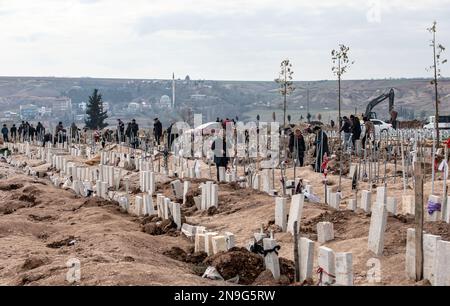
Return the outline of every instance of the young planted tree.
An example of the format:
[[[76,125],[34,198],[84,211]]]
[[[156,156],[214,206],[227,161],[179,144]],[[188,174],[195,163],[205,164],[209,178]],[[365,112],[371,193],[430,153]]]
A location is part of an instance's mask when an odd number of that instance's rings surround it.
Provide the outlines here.
[[[341,112],[341,83],[342,77],[354,63],[350,61],[348,55],[350,48],[342,44],[340,44],[338,49],[331,52],[333,65],[332,67],[332,71],[338,80],[338,110],[339,132],[339,141],[341,154],[342,154],[339,160],[340,169],[339,174],[339,186],[338,190],[341,191],[342,175],[342,162],[343,156],[342,151],[343,153],[342,142],[342,135],[341,131],[342,127]]]
[[[87,128],[92,130],[101,129],[105,128],[108,124],[104,122],[108,117],[107,112],[103,110],[103,104],[102,95],[98,93],[98,89],[94,89],[93,94],[89,97],[89,101],[87,106],[86,115],[87,113],[87,118],[85,122]]]
[[[448,61],[442,58],[442,54],[445,50],[445,47],[437,42],[436,38],[437,28],[437,23],[438,22],[434,21],[432,27],[427,29],[432,35],[431,46],[433,50],[433,64],[430,68],[434,73],[434,77],[431,83],[434,87],[435,93],[435,120],[436,138],[439,144],[440,137],[439,126],[439,106],[440,102],[439,100],[438,85],[438,81],[441,77],[441,70],[440,66]]]
[[[283,121],[283,127],[286,127],[286,121],[287,101],[287,97],[292,94],[292,93],[295,89],[293,85],[293,75],[294,73],[292,69],[292,65],[289,60],[283,60],[281,64],[281,70],[279,76],[279,78],[275,79],[275,81],[280,87],[280,92],[283,97],[284,102],[283,107],[284,120]]]
[[[341,86],[342,76],[349,70],[350,66],[354,64],[354,62],[351,62],[348,55],[350,48],[342,44],[340,44],[338,49],[331,52],[332,58],[332,64],[333,62],[332,70],[333,74],[338,77],[338,106],[339,134],[340,142],[342,142],[341,133],[340,131],[342,127],[341,112]]]

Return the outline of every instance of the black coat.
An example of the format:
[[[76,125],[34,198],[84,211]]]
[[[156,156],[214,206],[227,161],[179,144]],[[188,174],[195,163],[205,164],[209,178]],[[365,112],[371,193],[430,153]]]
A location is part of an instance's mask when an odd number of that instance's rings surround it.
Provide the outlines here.
[[[162,123],[160,121],[156,121],[154,124],[154,135],[158,137],[158,136],[161,137],[162,133]]]
[[[289,142],[289,148],[291,152],[295,152],[293,151],[297,150],[297,152],[305,152],[306,150],[306,145],[303,136],[299,137],[297,137],[297,143],[295,139],[296,137],[293,133],[290,137]],[[295,144],[298,147],[296,148],[295,149]]]
[[[213,149],[214,155],[214,163],[215,163],[217,167],[227,167],[229,160],[226,153],[226,143],[224,139],[222,138],[216,138],[213,142],[211,146],[212,151]],[[222,147],[220,147],[220,142],[222,142]]]

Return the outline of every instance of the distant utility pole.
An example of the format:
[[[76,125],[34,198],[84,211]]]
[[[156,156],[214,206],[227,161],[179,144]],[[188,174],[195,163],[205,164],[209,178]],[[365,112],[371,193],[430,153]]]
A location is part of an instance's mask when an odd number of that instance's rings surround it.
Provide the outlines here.
[[[175,108],[175,76],[173,72],[172,87],[172,106],[174,110]]]

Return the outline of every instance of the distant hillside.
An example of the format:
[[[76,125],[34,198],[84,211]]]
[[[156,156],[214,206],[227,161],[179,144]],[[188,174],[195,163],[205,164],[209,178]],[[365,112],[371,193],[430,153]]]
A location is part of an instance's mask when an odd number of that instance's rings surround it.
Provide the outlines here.
[[[112,113],[121,111],[131,102],[144,102],[153,105],[157,105],[163,95],[172,96],[171,80],[139,80],[117,79],[72,78],[54,78],[0,77],[0,106],[2,110],[17,110],[20,105],[31,103],[46,107],[46,98],[65,96],[70,97],[73,103],[79,103],[86,100],[94,88],[98,88],[103,95],[105,100],[111,105]],[[246,112],[258,110],[267,111],[280,109],[282,100],[278,93],[277,86],[274,82],[207,81],[183,80],[176,80],[176,100],[178,106],[189,108],[193,111],[208,112],[210,118],[241,115]],[[423,115],[431,115],[434,106],[433,101],[433,88],[427,79],[401,79],[397,80],[359,80],[343,82],[343,110],[354,111],[356,107],[361,113],[369,101],[392,88],[396,89],[396,109],[402,108],[405,114],[409,113],[417,117]],[[309,92],[309,104],[311,112],[321,112],[332,111],[337,108],[337,86],[336,81],[317,81],[313,82],[295,82],[295,93],[289,98],[289,110],[306,110],[307,104],[307,93]],[[445,80],[440,83],[441,101],[441,108],[443,113],[450,113],[450,80]],[[377,112],[387,112],[387,102],[377,108]],[[199,101],[193,97],[203,96],[205,101]]]

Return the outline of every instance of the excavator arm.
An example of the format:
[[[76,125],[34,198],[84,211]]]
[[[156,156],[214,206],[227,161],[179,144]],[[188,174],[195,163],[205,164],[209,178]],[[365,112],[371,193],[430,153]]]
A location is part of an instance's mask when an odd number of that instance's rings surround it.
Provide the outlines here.
[[[385,93],[376,98],[369,103],[366,109],[366,111],[365,116],[370,118],[372,119],[376,119],[372,117],[376,114],[371,111],[378,105],[384,101],[388,99],[389,99],[389,113],[391,113],[394,109],[394,104],[395,94],[394,89],[390,89],[389,93]]]

